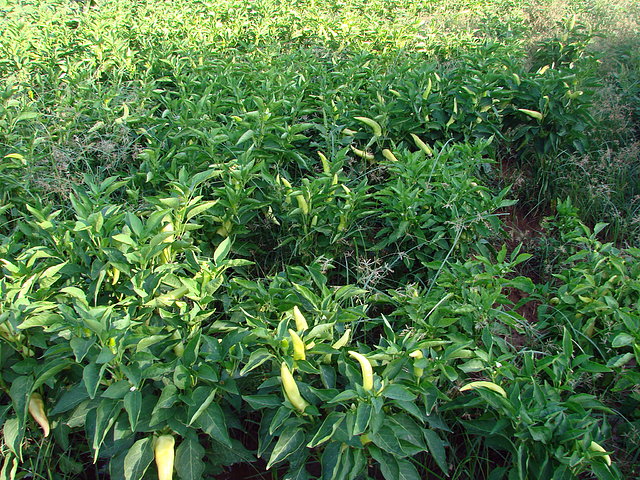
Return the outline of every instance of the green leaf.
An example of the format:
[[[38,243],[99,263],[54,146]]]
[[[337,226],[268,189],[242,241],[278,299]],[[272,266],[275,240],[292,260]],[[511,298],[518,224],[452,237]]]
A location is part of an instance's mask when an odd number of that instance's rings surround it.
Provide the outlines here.
[[[311,440],[306,447],[313,448],[321,444],[330,439],[343,421],[345,417],[345,412],[340,412],[332,411],[325,419]]]
[[[22,431],[24,428],[24,424],[27,414],[28,404],[31,393],[33,390],[33,386],[34,382],[32,377],[28,376],[21,376],[13,380],[9,392],[13,406]]]
[[[137,390],[131,390],[125,394],[123,402],[125,409],[127,413],[130,425],[132,431],[135,432],[140,413],[142,406],[142,395],[140,391],[136,389]]]
[[[128,452],[128,450],[122,450],[121,452],[111,457],[109,461],[109,474],[111,479],[120,478],[125,479],[124,468],[124,463],[126,455]],[[80,471],[84,470],[83,466]]]
[[[596,224],[593,229],[593,234],[596,235],[609,225],[609,223],[606,223],[600,222]]]
[[[154,456],[152,446],[152,437],[147,437],[134,443],[128,451],[125,457],[124,466],[125,480],[140,480],[143,476],[149,465],[152,461]]]
[[[24,424],[21,424],[17,418],[9,418],[4,424],[3,428],[4,442],[14,454],[22,461],[21,445],[24,434]]]
[[[279,438],[273,450],[266,468],[269,469],[275,464],[284,460],[295,452],[304,445],[305,435],[302,429],[299,426],[295,425],[286,429]]]
[[[8,404],[0,406],[0,429],[4,423],[7,414],[11,409],[12,408],[10,404]]]
[[[417,418],[424,423],[425,420],[425,415],[423,411],[413,402],[409,402],[395,401],[393,403],[403,410],[407,412]]]
[[[227,237],[219,244],[214,253],[213,258],[214,265],[219,265],[221,261],[225,259],[230,251],[231,245],[231,241],[230,237]]]
[[[36,375],[36,379],[33,385],[32,390],[37,389],[48,380],[53,377],[58,373],[66,368],[72,364],[70,360],[65,358],[61,358],[46,363],[41,370],[39,368]]]
[[[266,348],[259,348],[252,352],[247,363],[240,372],[240,375],[243,376],[261,365],[265,362],[274,357]]]
[[[373,412],[373,408],[370,403],[360,402],[357,407],[356,412],[356,416],[355,423],[353,429],[353,435],[359,435],[363,433],[367,430],[371,416]]]
[[[248,140],[253,138],[255,133],[253,130],[247,130],[238,140],[236,143],[236,145],[238,145]]]
[[[164,387],[156,404],[153,410],[154,414],[158,410],[164,408],[170,408],[178,399],[178,389],[174,384],[169,384]]]
[[[214,177],[219,176],[223,173],[221,170],[212,168],[195,174],[191,176],[189,183],[190,189],[194,190],[201,184],[207,180]],[[226,135],[223,137],[228,138]]]
[[[45,328],[51,325],[58,324],[63,321],[63,317],[58,314],[48,312],[38,315],[34,315],[27,318],[17,326],[18,329],[23,330],[30,328],[37,327],[43,327]],[[41,281],[41,288],[44,288]]]
[[[353,399],[357,397],[357,393],[353,390],[346,390],[342,392],[341,392],[329,401],[328,403],[338,403],[346,401]]]
[[[137,245],[135,241],[130,235],[120,233],[112,236],[113,237],[111,238],[117,242],[125,244],[130,246],[134,246],[135,247]]]
[[[180,364],[174,369],[173,381],[176,387],[181,390],[185,390],[191,383],[191,374],[188,368]]]
[[[231,448],[232,443],[228,433],[224,414],[220,406],[216,403],[212,403],[199,415],[195,422],[196,426],[201,429],[214,439]]]
[[[201,479],[205,469],[205,465],[202,459],[205,453],[205,450],[198,441],[196,437],[187,436],[180,444],[176,450],[175,457],[175,468],[179,478],[182,480],[197,480]]]
[[[466,373],[478,372],[485,369],[485,365],[483,361],[479,359],[472,359],[462,364],[457,367],[462,371]]]
[[[306,465],[303,464],[295,469],[291,470],[291,468],[283,478],[283,480],[309,480],[309,473],[307,472]]]
[[[85,339],[77,337],[73,337],[70,341],[69,344],[75,356],[76,362],[80,363],[85,357],[88,353],[90,349],[96,342],[96,338],[92,336],[92,337]]]
[[[446,443],[439,437],[437,433],[432,430],[427,429],[423,429],[423,434],[428,446],[429,451],[434,458],[437,464],[444,473],[448,472],[446,460],[446,456],[444,447]]]
[[[97,461],[99,450],[107,434],[117,419],[122,407],[119,401],[107,399],[102,401],[101,401],[96,410],[96,422],[92,445],[94,452],[94,462]]]
[[[292,416],[293,410],[289,407],[285,406],[281,406],[276,412],[273,417],[269,426],[269,435],[273,436],[279,429],[284,423],[287,420]]]
[[[0,472],[0,480],[14,480],[16,477],[17,471],[19,464],[18,460],[15,456],[11,455],[6,455]]]
[[[501,248],[496,257],[497,264],[498,263],[503,263],[506,257],[507,251],[506,245],[504,243]]]
[[[341,452],[338,464],[336,469],[333,475],[332,479],[339,480],[344,480],[353,479],[349,475],[352,470],[354,466],[354,455],[355,449],[351,448],[344,448]]]
[[[101,396],[102,398],[117,399],[123,399],[126,394],[130,391],[130,382],[123,380],[112,383],[102,394]]]
[[[410,461],[406,459],[397,459],[397,463],[399,468],[398,480],[421,480],[421,477],[416,469]]]
[[[174,232],[170,231],[163,231],[153,236],[149,242],[149,247],[152,248],[157,246],[164,242],[169,243],[167,240],[172,236],[174,235]]]
[[[617,355],[608,360],[607,366],[613,368],[617,368],[622,366],[634,359],[634,353],[627,353],[625,354]]]
[[[317,306],[320,302],[320,298],[316,295],[308,288],[306,286],[300,285],[296,283],[292,283],[293,287],[300,296],[311,304],[313,308],[317,308]]]
[[[397,457],[405,456],[397,436],[393,429],[388,426],[383,425],[376,433],[369,435],[374,444],[389,453]]]
[[[564,329],[562,342],[563,350],[564,355],[568,358],[570,358],[573,354],[573,341],[568,329],[565,327]]]
[[[347,475],[347,479],[354,480],[361,477],[361,475],[366,468],[367,467],[368,455],[365,456],[364,450],[360,449],[355,449],[351,448],[350,450],[352,459],[352,465]]]
[[[400,474],[398,462],[395,457],[374,446],[370,446],[368,449],[374,460],[379,464],[381,472],[385,479],[386,480],[397,480]]]
[[[356,296],[362,295],[368,293],[368,291],[364,289],[359,288],[353,285],[346,285],[339,288],[334,294],[334,300],[339,301],[349,299]]]
[[[73,428],[77,428],[82,426],[86,424],[88,414],[91,410],[92,412],[90,400],[85,400],[80,403],[68,417],[65,422],[68,427]]]
[[[402,401],[407,401],[409,402],[415,400],[416,395],[410,392],[404,387],[400,385],[396,384],[390,384],[382,391],[382,395],[387,398]]]
[[[140,219],[134,214],[128,211],[125,215],[126,222],[130,227],[133,232],[136,236],[140,236],[143,232],[143,225]]]
[[[252,409],[257,410],[264,408],[276,408],[282,404],[282,399],[276,395],[243,395],[242,398],[250,405]]]
[[[426,446],[424,440],[421,427],[407,415],[401,414],[397,414],[390,418],[393,423],[392,427],[400,439],[413,445],[421,450],[425,450]]]
[[[331,442],[324,449],[321,459],[322,473],[322,480],[334,480],[336,471],[337,470],[341,455],[341,443],[337,442]]]
[[[634,338],[632,335],[625,333],[620,333],[612,340],[612,345],[614,348],[618,348],[628,346],[633,344],[634,342]]]
[[[444,375],[452,382],[457,380],[458,378],[458,374],[455,370],[454,368],[449,365],[441,365],[441,370]]]
[[[58,274],[60,270],[66,266],[69,262],[68,261],[64,261],[64,262],[48,267],[40,276],[39,281],[42,285],[43,278],[49,278],[54,277]]]
[[[312,329],[305,333],[304,337],[306,342],[315,338],[332,339],[332,332],[334,327],[334,323],[321,323],[323,324],[314,325]]]
[[[37,112],[22,112],[13,119],[13,124],[23,121],[28,120],[32,120],[38,118],[40,114]]]
[[[64,393],[50,412],[52,416],[68,411],[75,407],[88,397],[86,389],[83,383],[79,383]]]
[[[189,408],[188,416],[189,420],[187,425],[190,426],[195,422],[205,409],[207,409],[215,397],[216,389],[202,386],[196,388],[192,395],[192,398],[194,402],[194,406]]]
[[[105,364],[100,367],[95,363],[90,363],[84,367],[83,372],[83,380],[88,394],[91,399],[95,398],[97,391],[99,385],[103,374],[108,364]]]
[[[606,373],[611,372],[611,368],[608,367],[593,361],[586,361],[579,366],[581,371],[592,373]]]
[[[615,474],[612,470],[603,460],[599,459],[594,459],[591,463],[591,467],[598,480],[618,480],[621,478],[619,474]]]
[[[217,201],[207,201],[209,202],[204,202],[190,209],[186,215],[185,222],[189,220],[195,216],[206,211],[210,209],[216,205]]]
[[[152,346],[156,344],[169,337],[169,335],[151,335],[141,339],[136,346],[136,352],[146,351]]]
[[[181,205],[183,201],[183,199],[173,196],[174,197],[159,198],[158,201],[163,205],[170,209],[178,209]]]

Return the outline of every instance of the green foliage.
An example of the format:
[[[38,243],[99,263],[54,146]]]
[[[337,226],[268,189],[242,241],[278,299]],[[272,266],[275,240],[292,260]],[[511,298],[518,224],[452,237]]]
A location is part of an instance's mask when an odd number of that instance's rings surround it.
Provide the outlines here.
[[[640,251],[604,240],[604,232],[632,232],[633,214],[607,231],[607,217],[584,223],[572,201],[554,201],[569,189],[575,199],[586,191],[578,181],[567,187],[567,156],[597,155],[593,131],[609,141],[598,105],[602,78],[592,34],[582,18],[563,17],[551,34],[531,20],[538,2],[425,2],[308,0],[291,2],[164,2],[151,4],[121,0],[113,2],[5,2],[1,7],[0,79],[0,478],[155,478],[154,445],[160,435],[176,438],[174,470],[180,480],[236,476],[248,464],[260,478],[313,479],[524,478],[607,479],[633,477],[640,416],[638,401]],[[517,201],[528,206],[550,205],[545,239],[531,254],[507,236],[502,218]],[[42,395],[52,435],[46,437],[29,413],[32,394]],[[633,72],[617,77],[629,105],[637,105]],[[531,184],[509,186],[508,168],[528,173]],[[623,205],[638,189],[629,182],[611,204]],[[614,140],[629,149],[634,135],[616,132]],[[532,259],[546,268],[535,277],[526,276]],[[628,55],[620,65],[633,66],[636,58]]]

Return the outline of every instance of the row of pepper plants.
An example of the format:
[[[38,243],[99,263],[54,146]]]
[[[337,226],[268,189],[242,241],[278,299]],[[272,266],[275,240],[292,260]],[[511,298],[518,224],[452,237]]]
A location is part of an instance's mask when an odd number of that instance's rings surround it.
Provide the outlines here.
[[[360,222],[371,221],[382,233],[393,210],[372,210],[372,204],[383,205],[398,186],[395,174],[359,199],[329,171],[309,180],[308,185],[321,184],[336,204],[350,205],[352,239],[338,218],[326,218],[335,230],[309,218],[315,211],[314,199],[281,178],[271,186],[295,220],[301,243],[314,227],[335,249],[335,256],[306,261],[311,252],[298,252],[301,261],[260,278],[256,275],[271,263],[264,247],[251,256],[238,254],[257,247],[220,229],[214,185],[227,190],[244,167],[209,169],[191,176],[184,168],[168,186],[169,196],[147,198],[145,206],[133,213],[112,201],[127,182],[113,177],[71,196],[71,215],[45,206],[31,206],[2,245],[2,410],[5,456],[2,473],[14,479],[20,465],[40,461],[37,451],[45,445],[60,454],[47,460],[67,474],[79,474],[87,461],[114,478],[141,479],[156,456],[159,479],[171,478],[173,469],[184,479],[207,477],[229,465],[261,459],[288,478],[322,477],[355,479],[379,470],[386,479],[446,476],[459,467],[457,438],[464,434],[509,460],[492,471],[493,478],[529,478],[541,470],[550,476],[569,479],[593,470],[600,478],[615,478],[616,466],[602,445],[606,440],[606,415],[613,412],[585,387],[604,375],[615,378],[620,392],[632,388],[633,374],[624,367],[638,357],[637,251],[622,253],[600,242],[576,219],[567,233],[580,248],[557,277],[564,281],[542,293],[530,278],[513,274],[531,255],[494,248],[480,239],[497,209],[511,203],[477,184],[474,177],[445,178],[434,166],[442,154],[450,162],[471,162],[478,149],[452,147],[439,151],[396,152],[393,160],[377,164],[390,173],[428,163],[430,206],[419,206],[417,227],[407,227],[393,240],[358,239]],[[514,288],[548,302],[544,328],[528,325],[505,293]],[[519,350],[511,344],[514,331],[542,344],[542,336],[561,339],[560,351]],[[279,227],[278,209],[262,206],[263,228]],[[431,229],[437,232],[413,254],[407,244]],[[405,281],[390,288],[393,270],[404,271]],[[212,245],[197,235],[200,230],[217,231]],[[454,216],[447,222],[432,222],[437,214]],[[377,266],[381,253],[392,261]],[[468,186],[451,192],[450,183]],[[606,289],[598,301],[594,289]]]
[[[126,84],[134,93],[115,110],[106,99],[84,109],[86,135],[120,132],[125,139],[136,135],[132,156],[116,173],[101,169],[99,154],[88,162],[84,178],[58,197],[38,186],[33,173],[46,173],[32,158],[57,152],[41,136],[47,124],[23,81],[7,82],[1,109],[3,162],[0,169],[0,371],[1,479],[105,477],[130,480],[223,478],[248,464],[266,478],[306,479],[533,478],[622,478],[612,447],[614,427],[630,435],[638,421],[637,364],[640,360],[639,251],[601,242],[602,224],[586,227],[569,201],[559,202],[546,224],[557,256],[543,282],[525,274],[532,254],[506,242],[501,215],[515,202],[495,178],[497,152],[510,151],[524,162],[540,161],[561,148],[587,149],[592,78],[578,73],[584,46],[579,28],[572,24],[559,52],[530,66],[514,60],[502,45],[487,43],[451,64],[377,62],[371,54],[336,55],[311,49],[300,52],[305,64],[254,57],[257,67],[234,53],[226,63],[216,58],[166,55],[109,72],[124,82],[130,70],[145,70],[145,81]],[[530,301],[538,307],[534,321],[518,312]],[[67,81],[75,72],[70,69],[50,81]]]

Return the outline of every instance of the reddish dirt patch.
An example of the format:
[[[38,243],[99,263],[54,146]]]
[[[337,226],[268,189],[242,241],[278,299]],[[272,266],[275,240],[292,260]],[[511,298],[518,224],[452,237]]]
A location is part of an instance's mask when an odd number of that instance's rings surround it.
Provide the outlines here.
[[[537,309],[541,302],[529,298],[529,294],[518,289],[514,288],[508,288],[504,290],[508,297],[514,304],[516,307],[514,311],[526,319],[529,323],[533,324],[537,322]]]

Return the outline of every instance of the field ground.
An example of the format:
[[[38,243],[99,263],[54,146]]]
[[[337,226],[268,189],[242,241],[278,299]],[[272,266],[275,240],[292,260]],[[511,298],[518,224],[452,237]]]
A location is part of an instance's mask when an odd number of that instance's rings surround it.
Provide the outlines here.
[[[0,429],[0,479],[168,479],[162,465],[180,480],[215,479],[619,479],[640,477],[640,6],[635,0],[376,0],[148,1],[0,0]]]

